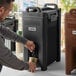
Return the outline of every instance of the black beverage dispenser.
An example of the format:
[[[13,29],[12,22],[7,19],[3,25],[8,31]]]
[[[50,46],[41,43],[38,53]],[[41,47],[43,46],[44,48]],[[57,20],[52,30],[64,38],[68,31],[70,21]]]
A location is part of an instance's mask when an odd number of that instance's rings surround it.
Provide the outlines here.
[[[27,10],[23,12],[22,21],[23,19],[23,36],[30,40],[34,41],[36,45],[35,53],[36,52],[35,54],[34,52],[35,57],[39,58],[38,59],[38,63],[41,68],[42,71],[47,70],[47,66],[55,61],[59,62],[60,60],[60,22],[61,14],[60,9],[58,9],[56,4],[50,4],[50,6],[52,5],[56,7],[52,9],[48,9],[48,7],[47,6],[43,7],[46,9],[41,8],[41,9],[38,7],[29,7],[26,9]],[[32,54],[27,50],[29,49],[24,48],[24,61],[28,61],[29,58]],[[46,5],[48,5],[47,3]]]

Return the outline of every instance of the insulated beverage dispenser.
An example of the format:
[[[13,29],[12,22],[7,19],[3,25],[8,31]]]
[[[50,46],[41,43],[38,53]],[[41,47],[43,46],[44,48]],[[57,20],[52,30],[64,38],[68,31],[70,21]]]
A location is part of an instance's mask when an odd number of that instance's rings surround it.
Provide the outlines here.
[[[52,4],[52,5],[56,7],[52,9],[44,10],[42,8],[36,7],[29,7],[26,9],[27,10],[23,12],[22,21],[23,19],[23,36],[30,40],[34,41],[36,45],[35,53],[35,57],[39,58],[38,59],[38,66],[40,66],[43,71],[47,70],[47,66],[55,61],[58,62],[60,61],[60,16],[61,18],[60,14],[60,10],[58,9],[56,4]],[[31,54],[30,53],[28,50],[29,49],[24,48],[24,61],[26,61],[27,62]],[[51,4],[49,5],[51,6]],[[45,8],[47,9],[47,7]]]

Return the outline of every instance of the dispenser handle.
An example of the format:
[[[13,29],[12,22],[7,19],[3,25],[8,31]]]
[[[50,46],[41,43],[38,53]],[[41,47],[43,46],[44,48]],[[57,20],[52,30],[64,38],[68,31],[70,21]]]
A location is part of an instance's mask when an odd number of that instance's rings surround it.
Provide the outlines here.
[[[39,12],[37,13],[41,12],[41,9],[38,7],[27,7],[26,10],[28,12]]]
[[[59,9],[58,8],[57,4],[49,3],[47,3],[43,6],[46,7],[50,6],[50,8],[55,9]],[[52,7],[53,7],[54,8],[52,8]]]

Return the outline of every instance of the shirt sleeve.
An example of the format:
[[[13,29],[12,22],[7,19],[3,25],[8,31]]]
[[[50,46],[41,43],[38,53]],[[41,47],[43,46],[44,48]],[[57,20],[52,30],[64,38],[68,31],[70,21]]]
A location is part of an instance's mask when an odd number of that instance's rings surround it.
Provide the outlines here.
[[[11,52],[7,47],[6,48],[4,44],[3,46],[3,44],[0,39],[0,64],[3,65],[10,67],[14,69],[21,70],[27,70],[29,68],[28,64],[20,60],[12,53]]]
[[[8,39],[19,42],[25,44],[26,43],[28,39],[25,38],[18,35],[7,27],[5,27],[1,25],[0,26],[0,33],[7,39]]]

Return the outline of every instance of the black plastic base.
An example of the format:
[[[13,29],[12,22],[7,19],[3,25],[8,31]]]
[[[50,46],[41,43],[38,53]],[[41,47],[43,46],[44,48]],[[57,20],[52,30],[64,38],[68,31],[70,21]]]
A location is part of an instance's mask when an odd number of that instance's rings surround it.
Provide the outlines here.
[[[41,67],[41,71],[46,71],[47,69],[47,67]]]
[[[58,58],[57,57],[56,62],[60,62],[60,58]]]
[[[59,61],[57,58],[56,62],[60,62],[60,58]]]

